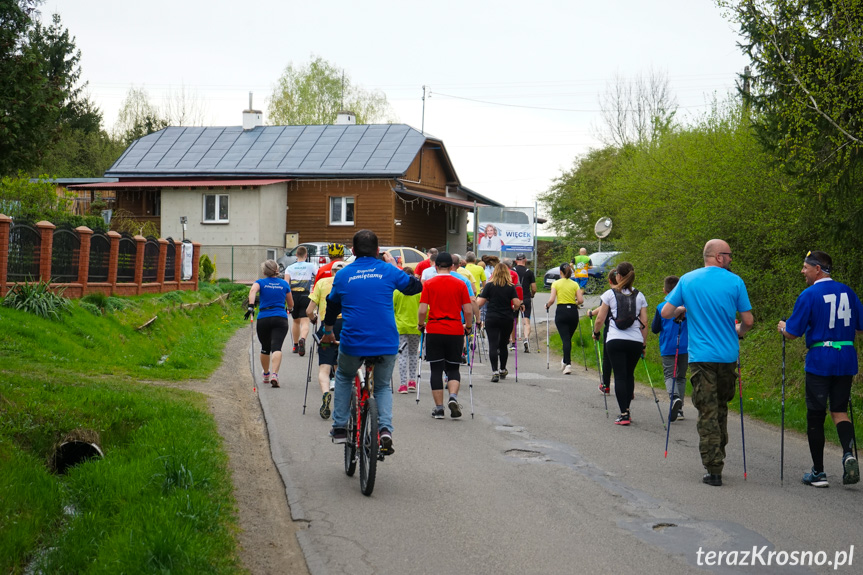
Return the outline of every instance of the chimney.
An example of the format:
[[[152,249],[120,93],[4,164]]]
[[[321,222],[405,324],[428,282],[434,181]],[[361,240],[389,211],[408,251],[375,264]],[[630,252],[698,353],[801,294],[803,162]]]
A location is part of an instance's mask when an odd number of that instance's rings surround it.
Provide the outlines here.
[[[243,130],[245,131],[253,129],[259,126],[263,126],[262,111],[253,109],[252,102],[253,95],[251,91],[249,94],[249,109],[243,111]]]
[[[356,117],[354,113],[349,111],[338,111],[336,122],[335,120],[335,125],[356,125]]]

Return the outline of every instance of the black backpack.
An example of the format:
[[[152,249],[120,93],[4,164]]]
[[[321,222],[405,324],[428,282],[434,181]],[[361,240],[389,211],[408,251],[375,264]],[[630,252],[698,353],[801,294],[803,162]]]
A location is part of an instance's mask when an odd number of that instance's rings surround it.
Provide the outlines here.
[[[636,308],[636,300],[639,293],[638,289],[632,288],[631,294],[627,295],[616,289],[612,290],[615,297],[617,313],[616,317],[613,317],[616,327],[621,330],[625,330],[634,324],[637,319],[640,322]]]

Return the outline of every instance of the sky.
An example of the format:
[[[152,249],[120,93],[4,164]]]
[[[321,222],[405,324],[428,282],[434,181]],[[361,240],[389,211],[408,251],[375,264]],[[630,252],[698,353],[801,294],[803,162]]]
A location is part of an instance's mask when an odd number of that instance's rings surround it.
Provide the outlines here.
[[[145,87],[155,105],[164,106],[170,92],[183,89],[201,103],[206,126],[240,125],[252,91],[255,107],[264,111],[276,81],[288,64],[304,65],[317,55],[342,68],[356,86],[385,93],[399,122],[422,129],[443,140],[462,185],[510,206],[529,206],[582,154],[601,145],[600,97],[615,77],[630,78],[655,70],[667,76],[683,122],[707,110],[711,99],[731,92],[747,61],[738,46],[737,26],[725,19],[713,0],[642,0],[495,2],[468,0],[427,2],[370,0],[366,2],[266,0],[248,4],[221,0],[149,0],[145,3],[110,0],[47,0],[41,7],[43,21],[58,13],[81,51],[82,76],[110,131],[129,87]],[[428,88],[423,116],[423,86]]]

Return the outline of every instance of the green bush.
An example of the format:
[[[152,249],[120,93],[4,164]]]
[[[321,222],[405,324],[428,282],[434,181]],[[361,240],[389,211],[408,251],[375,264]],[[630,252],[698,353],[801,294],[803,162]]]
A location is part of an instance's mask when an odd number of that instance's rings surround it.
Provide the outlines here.
[[[135,307],[135,303],[130,300],[118,297],[108,297],[105,308],[110,311],[120,311]]]
[[[159,301],[162,302],[176,304],[181,304],[183,301],[182,297],[181,292],[177,291],[172,291],[159,296]]]
[[[207,254],[202,254],[199,259],[199,274],[201,281],[210,282],[212,277],[216,271],[216,268],[214,264]]]
[[[59,320],[61,312],[69,311],[70,301],[62,296],[63,288],[57,290],[57,293],[52,292],[49,282],[41,281],[37,283],[16,283],[3,300],[3,306],[9,307],[39,316],[48,319]]]
[[[81,297],[81,301],[96,306],[101,309],[106,309],[108,305],[108,296],[103,293],[99,292],[95,292],[87,295],[82,298]]]
[[[88,311],[92,313],[97,316],[103,315],[103,308],[95,304],[82,300],[78,302],[79,307]]]

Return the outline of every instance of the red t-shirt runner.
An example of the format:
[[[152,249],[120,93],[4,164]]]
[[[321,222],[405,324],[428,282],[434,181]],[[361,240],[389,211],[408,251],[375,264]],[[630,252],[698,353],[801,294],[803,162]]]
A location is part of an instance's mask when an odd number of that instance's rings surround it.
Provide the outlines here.
[[[426,325],[426,332],[431,334],[456,335],[460,336],[464,335],[464,326],[462,318],[463,304],[470,304],[470,297],[465,283],[458,279],[447,274],[440,274],[426,281],[423,287],[420,302],[428,304],[429,308],[428,317]]]
[[[425,259],[417,264],[414,268],[414,273],[417,277],[421,277],[423,271],[431,266],[431,259]]]
[[[523,301],[523,289],[521,285],[517,272],[512,269],[509,270],[511,277],[512,281],[516,289],[518,299]]]
[[[315,284],[321,279],[327,277],[332,277],[332,267],[335,262],[343,260],[331,260],[330,262],[320,267],[317,272],[314,281]]]

